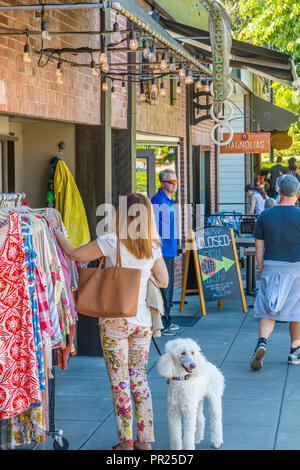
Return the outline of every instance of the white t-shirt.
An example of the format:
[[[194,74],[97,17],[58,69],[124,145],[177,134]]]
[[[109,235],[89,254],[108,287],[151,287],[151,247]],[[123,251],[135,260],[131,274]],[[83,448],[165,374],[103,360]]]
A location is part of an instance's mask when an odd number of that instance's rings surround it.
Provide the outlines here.
[[[121,263],[122,267],[141,269],[141,275],[137,315],[134,317],[125,318],[129,322],[141,326],[152,326],[152,318],[150,309],[146,306],[147,288],[147,284],[155,261],[162,256],[161,247],[153,247],[153,257],[149,259],[138,259],[131,253],[127,249],[121,242],[120,247]],[[106,267],[116,266],[117,238],[115,233],[108,233],[98,237],[97,241],[101,251],[106,258]]]
[[[255,211],[255,213],[259,215],[264,210],[264,206],[266,199],[264,199],[262,195],[259,193],[254,191],[253,196],[256,200]]]

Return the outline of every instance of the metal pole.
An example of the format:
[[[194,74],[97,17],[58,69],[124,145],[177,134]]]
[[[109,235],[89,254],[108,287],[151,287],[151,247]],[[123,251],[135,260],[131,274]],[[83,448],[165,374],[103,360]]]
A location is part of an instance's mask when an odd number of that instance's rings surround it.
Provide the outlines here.
[[[100,3],[85,3],[63,4],[44,4],[26,5],[4,6],[0,6],[0,11],[29,10],[29,11],[34,10],[40,10],[45,9],[43,10],[60,9],[79,9],[98,8],[103,9],[101,8],[106,8],[111,6],[111,2],[104,2]]]

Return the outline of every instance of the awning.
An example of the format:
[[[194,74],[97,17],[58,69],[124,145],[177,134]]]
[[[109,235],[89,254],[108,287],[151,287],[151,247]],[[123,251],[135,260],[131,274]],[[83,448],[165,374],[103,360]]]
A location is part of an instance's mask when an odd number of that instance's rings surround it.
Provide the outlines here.
[[[120,13],[138,26],[150,35],[159,40],[162,44],[180,55],[186,60],[193,64],[203,72],[206,74],[211,75],[209,68],[204,66],[199,60],[188,51],[169,33],[145,10],[134,0],[120,0],[117,2],[109,2],[109,6]]]
[[[298,115],[285,109],[275,105],[265,100],[253,95],[253,118],[254,122],[258,125],[260,130],[267,132],[276,130],[279,131],[287,131],[292,123],[297,122],[299,119]]]
[[[244,69],[287,86],[292,87],[292,83],[298,79],[294,63],[292,59],[289,55],[262,47],[253,45],[245,42],[232,39],[230,66],[234,68]],[[192,54],[198,57],[199,61],[203,60],[203,62],[211,63],[212,57],[209,34],[209,32],[167,19],[160,15],[159,20],[160,24],[175,38],[189,45],[189,49]]]

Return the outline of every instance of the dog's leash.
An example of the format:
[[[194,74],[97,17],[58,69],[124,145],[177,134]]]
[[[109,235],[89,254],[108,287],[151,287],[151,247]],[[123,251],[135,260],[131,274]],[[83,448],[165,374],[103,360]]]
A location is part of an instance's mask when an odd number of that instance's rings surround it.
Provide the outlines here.
[[[152,335],[152,339],[156,349],[159,355],[162,356],[161,352],[153,336]]]

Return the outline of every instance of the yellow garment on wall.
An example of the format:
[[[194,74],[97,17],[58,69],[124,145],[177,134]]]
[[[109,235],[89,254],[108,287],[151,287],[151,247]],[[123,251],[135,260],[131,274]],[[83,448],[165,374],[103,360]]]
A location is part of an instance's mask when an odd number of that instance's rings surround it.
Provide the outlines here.
[[[61,214],[65,226],[71,243],[74,247],[78,247],[84,244],[89,243],[91,239],[86,215],[82,199],[73,176],[64,161],[59,160],[56,165],[54,176],[54,185],[55,207]]]

